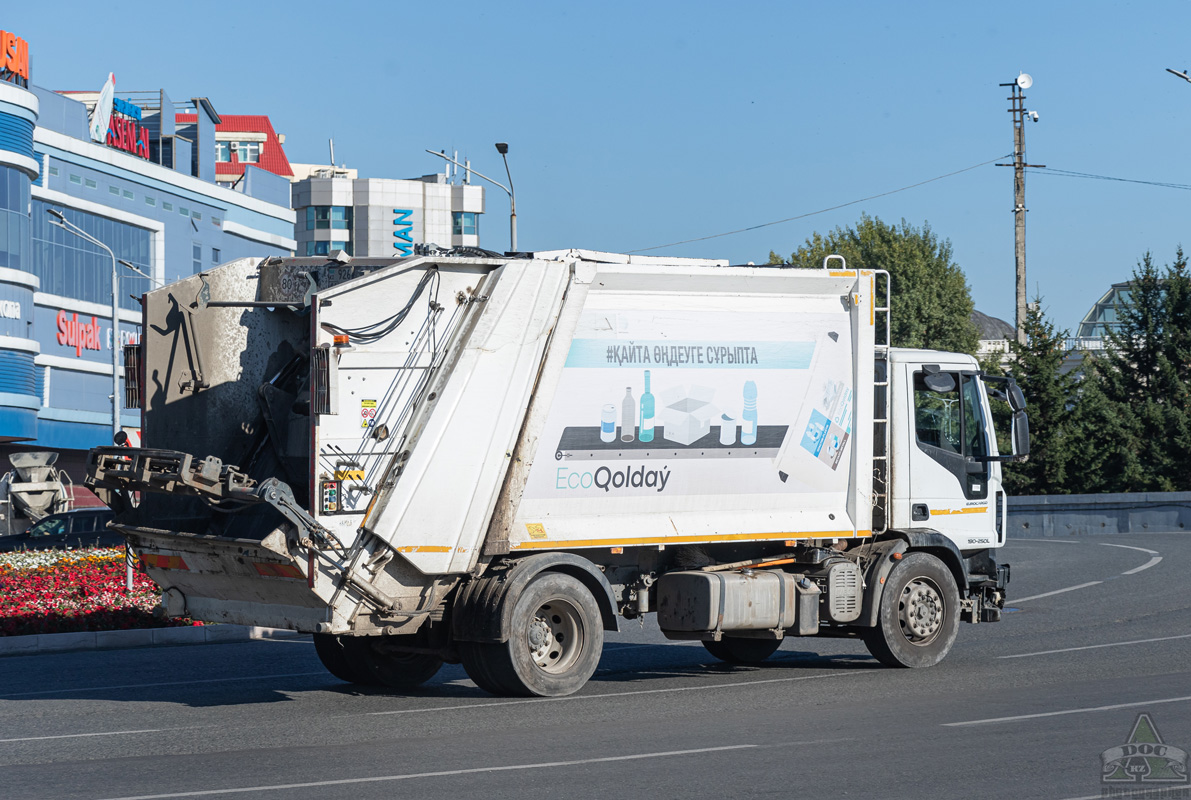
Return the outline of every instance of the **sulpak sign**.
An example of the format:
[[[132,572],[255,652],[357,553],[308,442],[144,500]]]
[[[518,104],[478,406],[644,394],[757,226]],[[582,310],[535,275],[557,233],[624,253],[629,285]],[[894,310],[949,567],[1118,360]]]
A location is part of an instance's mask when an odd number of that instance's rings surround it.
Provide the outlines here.
[[[97,351],[101,349],[101,328],[97,317],[92,316],[88,323],[85,316],[81,321],[77,313],[67,314],[66,310],[59,310],[57,317],[57,341],[59,345],[76,348],[76,357],[81,357],[82,350],[93,350]]]

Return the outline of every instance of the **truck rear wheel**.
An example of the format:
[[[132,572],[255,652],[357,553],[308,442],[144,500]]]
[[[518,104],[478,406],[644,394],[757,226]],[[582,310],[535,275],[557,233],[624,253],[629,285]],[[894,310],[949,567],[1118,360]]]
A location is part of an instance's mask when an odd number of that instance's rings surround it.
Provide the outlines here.
[[[939,559],[926,553],[917,552],[906,555],[890,574],[880,601],[877,627],[865,630],[864,641],[871,654],[885,665],[895,667],[928,667],[939,663],[949,652],[957,636],[959,620],[959,595],[954,577]]]
[[[511,614],[511,634],[508,641],[500,644],[464,643],[460,653],[466,671],[480,687],[495,694],[551,697],[569,695],[579,690],[595,671],[602,651],[603,631],[600,611],[592,594],[579,580],[561,573],[543,572],[528,585],[517,599]]]
[[[720,660],[732,664],[755,664],[763,662],[773,654],[781,645],[781,640],[724,637],[719,641],[704,640],[703,645],[711,655]]]
[[[442,659],[434,655],[418,653],[386,653],[376,652],[374,648],[364,662],[364,666],[380,684],[390,688],[405,690],[416,688],[435,676],[443,664]]]
[[[368,670],[364,668],[364,660],[361,656],[365,645],[354,637],[314,633],[313,637],[316,653],[326,669],[334,676],[346,682],[364,685],[380,685],[380,680]]]

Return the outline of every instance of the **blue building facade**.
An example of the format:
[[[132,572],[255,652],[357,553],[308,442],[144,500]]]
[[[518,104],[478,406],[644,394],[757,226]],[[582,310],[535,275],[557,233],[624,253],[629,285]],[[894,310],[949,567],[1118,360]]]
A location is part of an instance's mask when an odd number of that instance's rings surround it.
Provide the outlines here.
[[[87,450],[112,440],[112,348],[136,340],[142,319],[137,298],[147,290],[237,258],[288,255],[294,250],[294,216],[287,179],[252,167],[235,190],[214,182],[216,111],[204,97],[176,108],[161,91],[162,102],[148,112],[116,94],[107,135],[93,139],[94,98],[90,104],[34,86],[0,80],[0,473],[7,468],[5,455],[14,450],[40,449],[60,451],[59,463],[77,476]],[[120,318],[112,329],[112,261],[108,253],[53,223],[52,210],[100,241],[143,274],[119,266]],[[139,412],[124,409],[120,425],[135,434],[139,428]],[[176,112],[197,115],[198,123],[184,127],[175,126]]]

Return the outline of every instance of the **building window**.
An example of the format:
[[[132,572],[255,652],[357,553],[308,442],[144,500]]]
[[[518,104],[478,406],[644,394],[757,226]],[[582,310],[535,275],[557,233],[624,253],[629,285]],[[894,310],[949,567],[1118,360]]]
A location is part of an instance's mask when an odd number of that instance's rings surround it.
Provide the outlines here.
[[[94,179],[86,178],[85,181],[85,187],[92,189],[97,189],[97,183]]]
[[[59,176],[59,170],[57,166],[50,165],[49,170],[49,174],[52,176]]]
[[[126,199],[134,199],[134,194],[132,191],[125,189],[123,192],[123,197]]]
[[[121,193],[119,187],[115,186],[109,186],[109,193],[117,196]],[[71,178],[72,182],[76,182],[74,180],[75,176],[72,175]]]
[[[199,243],[193,243],[192,250],[193,272],[197,274],[202,271],[203,267],[202,258],[202,245]]]
[[[185,207],[179,206],[178,210],[180,215],[189,216],[189,210]]]
[[[214,216],[211,217],[211,222],[216,226],[220,226],[221,224],[221,218]]]
[[[80,176],[73,174],[72,173],[69,177],[70,182],[76,184],[81,184],[82,180]]]
[[[230,142],[216,142],[216,162],[226,163],[231,161],[230,152]]]
[[[217,265],[217,264],[221,263],[221,250],[218,248],[212,248],[211,255],[212,263]]]
[[[173,206],[172,203],[163,201],[162,206],[163,210],[168,212],[173,210]]]
[[[5,267],[30,271],[31,259],[36,252],[36,246],[32,254],[28,243],[30,226],[29,210],[31,201],[31,182],[24,172],[12,167],[0,165],[0,267]],[[6,368],[0,370],[0,386],[7,379]],[[33,211],[47,217],[43,205]],[[48,220],[37,220],[48,227]],[[55,227],[56,231],[62,232],[60,228]]]
[[[332,252],[339,250],[343,250],[349,256],[353,255],[353,246],[351,242],[335,241],[312,241],[306,243],[306,250],[305,254],[308,256],[323,255],[328,255]]]
[[[107,252],[52,224],[46,210],[53,205],[35,198],[32,202],[32,241],[34,256],[27,268],[40,279],[42,292],[96,303],[111,304],[111,261]],[[58,206],[68,220],[111,248],[116,258],[127,261],[146,273],[152,273],[152,234],[149,230],[102,216]],[[134,299],[150,289],[150,281],[134,272],[121,271],[118,296],[123,309],[139,310],[139,304]]]
[[[236,150],[237,158],[240,163],[258,163],[260,158],[261,145],[257,142],[237,142],[234,149]]]
[[[353,211],[351,207],[330,206],[309,206],[307,210],[307,230],[324,229],[333,229],[350,230],[353,217]]]
[[[464,235],[478,235],[478,214],[475,212],[453,212],[453,235],[457,236]]]
[[[145,203],[150,206],[156,206],[156,202],[155,198],[149,196],[145,196]]]
[[[191,217],[196,220],[201,221],[202,219],[202,213],[198,211],[194,211],[191,213]]]

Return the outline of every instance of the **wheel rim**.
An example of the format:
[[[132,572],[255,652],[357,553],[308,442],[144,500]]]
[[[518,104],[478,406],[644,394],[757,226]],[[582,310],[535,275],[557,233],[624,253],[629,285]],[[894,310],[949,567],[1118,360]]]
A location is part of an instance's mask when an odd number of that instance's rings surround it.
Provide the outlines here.
[[[899,619],[904,636],[912,645],[921,646],[929,644],[938,636],[943,626],[945,611],[942,595],[937,586],[928,579],[920,577],[910,581],[902,591],[899,606]]]
[[[537,611],[526,632],[526,643],[532,660],[539,668],[548,673],[561,673],[567,671],[578,659],[582,651],[583,629],[582,618],[578,609],[566,600],[556,598],[543,603]]]

